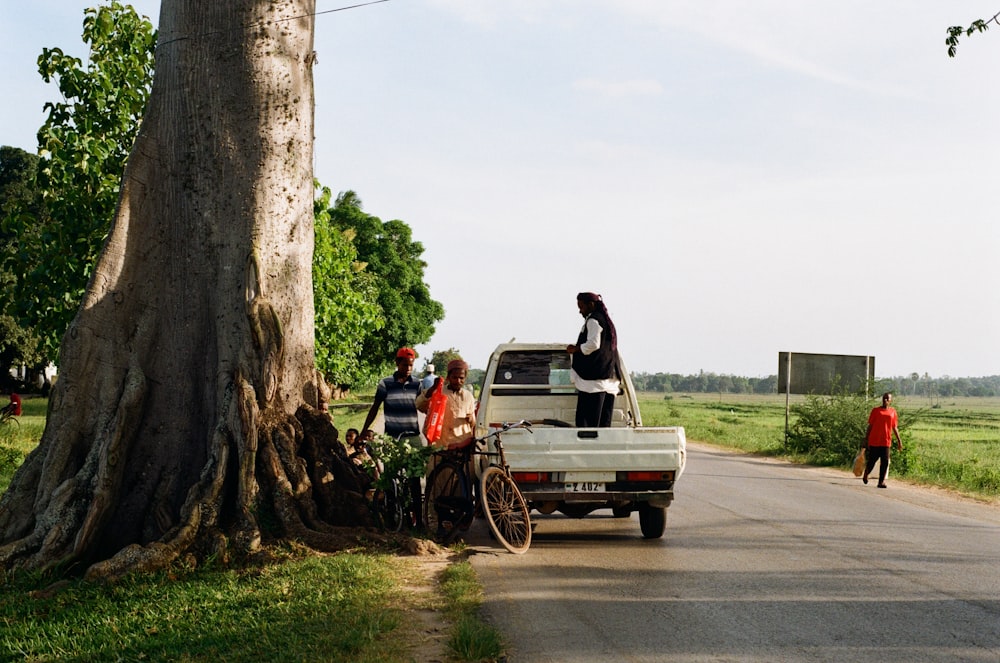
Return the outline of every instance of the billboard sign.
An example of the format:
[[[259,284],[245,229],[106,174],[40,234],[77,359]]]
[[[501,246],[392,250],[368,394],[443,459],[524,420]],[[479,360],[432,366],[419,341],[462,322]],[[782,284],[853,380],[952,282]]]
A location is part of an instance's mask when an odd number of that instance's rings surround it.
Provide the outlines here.
[[[865,392],[874,379],[875,356],[864,356],[779,352],[778,388],[780,393],[791,394],[821,394],[830,395],[834,385],[840,390],[856,393]]]

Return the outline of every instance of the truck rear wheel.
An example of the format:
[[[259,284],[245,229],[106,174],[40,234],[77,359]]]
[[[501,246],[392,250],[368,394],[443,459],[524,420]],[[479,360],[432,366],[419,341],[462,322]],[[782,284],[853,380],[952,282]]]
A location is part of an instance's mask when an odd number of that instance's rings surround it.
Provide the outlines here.
[[[644,538],[651,539],[662,537],[665,530],[666,520],[666,507],[653,507],[646,503],[639,504],[639,513],[640,527]]]

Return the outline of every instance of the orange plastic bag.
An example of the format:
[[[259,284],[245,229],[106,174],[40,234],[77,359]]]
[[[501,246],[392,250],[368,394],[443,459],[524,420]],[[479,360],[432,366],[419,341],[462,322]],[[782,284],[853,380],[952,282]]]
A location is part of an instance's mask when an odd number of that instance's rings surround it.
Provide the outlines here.
[[[866,453],[864,448],[861,448],[854,460],[853,465],[853,474],[857,477],[861,477],[864,472],[866,464]]]
[[[434,443],[440,439],[443,427],[443,422],[447,398],[443,393],[443,382],[439,381],[436,388],[430,399],[425,424],[425,436],[429,443]]]

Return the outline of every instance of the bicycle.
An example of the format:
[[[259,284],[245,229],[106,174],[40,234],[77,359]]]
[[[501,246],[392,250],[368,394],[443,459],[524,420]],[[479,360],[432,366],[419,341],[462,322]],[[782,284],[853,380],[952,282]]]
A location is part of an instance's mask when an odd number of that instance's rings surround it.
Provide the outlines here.
[[[374,453],[372,457],[383,465],[374,482],[374,488],[369,505],[378,526],[388,532],[401,532],[406,526],[414,527],[416,514],[410,511],[419,511],[419,504],[412,508],[411,485],[415,477],[418,481],[423,474],[427,456],[431,453],[430,449],[409,444],[407,440],[414,437],[416,433],[402,433],[394,439],[386,437],[381,440],[373,440]],[[419,499],[419,488],[415,494]]]
[[[513,478],[505,458],[502,443],[502,433],[515,428],[523,428],[531,432],[531,422],[524,420],[516,423],[504,423],[496,430],[480,438],[476,438],[463,448],[434,452],[441,460],[427,477],[424,504],[424,520],[429,530],[436,532],[443,543],[450,543],[460,531],[467,530],[475,517],[477,501],[494,537],[511,553],[521,554],[527,551],[531,542],[531,526],[528,507]],[[469,470],[470,460],[475,454],[493,459],[482,471],[477,484],[478,495],[473,490]],[[493,437],[494,452],[477,450],[480,443],[485,444]]]
[[[377,488],[373,491],[370,503],[370,507],[377,523],[378,527],[388,532],[397,533],[403,529],[410,500],[406,496],[406,492],[400,490],[399,479],[391,478],[386,481],[385,487]]]

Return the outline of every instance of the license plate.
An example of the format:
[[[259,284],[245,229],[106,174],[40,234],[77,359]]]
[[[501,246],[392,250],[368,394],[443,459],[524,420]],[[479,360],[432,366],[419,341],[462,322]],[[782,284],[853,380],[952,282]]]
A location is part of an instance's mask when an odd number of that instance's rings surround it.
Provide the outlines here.
[[[565,485],[565,492],[581,493],[586,492],[605,492],[605,484],[600,482],[567,482]]]

